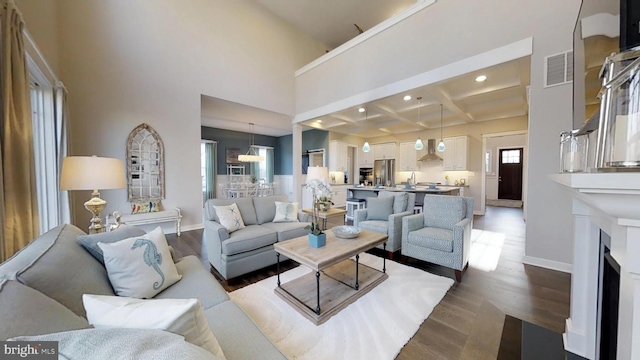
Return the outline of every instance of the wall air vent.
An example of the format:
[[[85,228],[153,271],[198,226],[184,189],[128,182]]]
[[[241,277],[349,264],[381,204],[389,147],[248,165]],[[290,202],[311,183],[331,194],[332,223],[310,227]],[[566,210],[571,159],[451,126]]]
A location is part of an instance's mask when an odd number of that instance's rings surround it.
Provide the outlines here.
[[[573,50],[545,57],[544,66],[544,72],[545,76],[544,87],[549,87],[569,83],[573,81]]]

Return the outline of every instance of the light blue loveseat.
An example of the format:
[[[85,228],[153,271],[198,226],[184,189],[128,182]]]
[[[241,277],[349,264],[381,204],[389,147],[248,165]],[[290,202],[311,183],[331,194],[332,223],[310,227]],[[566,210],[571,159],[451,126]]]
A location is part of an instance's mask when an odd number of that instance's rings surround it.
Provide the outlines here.
[[[306,230],[308,215],[300,211],[298,215],[300,222],[273,222],[275,215],[275,201],[288,202],[288,198],[283,194],[263,197],[248,197],[233,199],[211,199],[206,201],[204,212],[205,220],[204,240],[209,261],[225,280],[231,279],[276,263],[276,254],[272,244],[308,234],[308,230]],[[246,228],[229,233],[220,223],[213,206],[225,206],[236,203]],[[281,261],[288,258],[281,255]]]

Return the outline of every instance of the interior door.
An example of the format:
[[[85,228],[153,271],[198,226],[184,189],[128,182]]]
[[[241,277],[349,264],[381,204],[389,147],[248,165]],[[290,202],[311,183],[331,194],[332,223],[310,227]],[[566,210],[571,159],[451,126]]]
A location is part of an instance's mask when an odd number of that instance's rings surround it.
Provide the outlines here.
[[[522,200],[523,159],[523,148],[513,148],[511,149],[500,149],[499,154],[498,199]]]

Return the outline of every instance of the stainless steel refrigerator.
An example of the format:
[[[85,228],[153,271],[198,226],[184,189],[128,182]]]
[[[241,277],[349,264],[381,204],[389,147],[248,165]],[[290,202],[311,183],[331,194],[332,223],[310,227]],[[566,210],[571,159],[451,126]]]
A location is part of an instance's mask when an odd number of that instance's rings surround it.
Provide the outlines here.
[[[379,184],[385,186],[395,185],[395,159],[389,159],[387,160],[375,160],[374,165],[374,175],[375,185]]]

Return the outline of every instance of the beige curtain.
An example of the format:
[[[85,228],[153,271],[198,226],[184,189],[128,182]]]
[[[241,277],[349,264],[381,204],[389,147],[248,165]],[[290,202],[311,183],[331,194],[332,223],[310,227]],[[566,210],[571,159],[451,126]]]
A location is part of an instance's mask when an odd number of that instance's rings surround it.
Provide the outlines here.
[[[0,122],[0,229],[0,261],[7,259],[38,235],[38,220],[33,140],[28,72],[26,62],[23,34],[23,21],[21,15],[12,0],[2,0],[0,19],[0,43],[1,47],[0,62],[0,80],[2,87],[0,96],[2,115]]]

